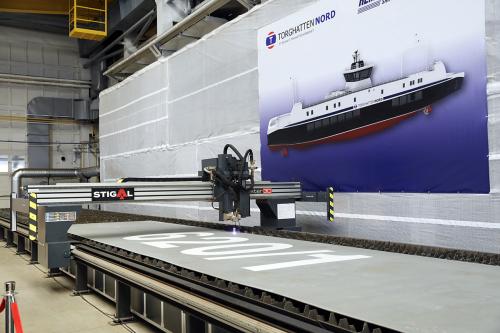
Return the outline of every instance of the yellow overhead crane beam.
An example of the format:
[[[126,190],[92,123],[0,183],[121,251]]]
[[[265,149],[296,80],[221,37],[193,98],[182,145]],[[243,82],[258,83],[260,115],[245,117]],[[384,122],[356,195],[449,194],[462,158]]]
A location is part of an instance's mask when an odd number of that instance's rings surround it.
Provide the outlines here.
[[[69,7],[68,0],[0,0],[0,12],[24,13],[37,14],[52,14],[67,15]]]
[[[107,36],[108,9],[108,5],[112,0],[0,0],[0,12],[20,13],[41,14],[45,14],[68,15],[69,29],[69,36],[75,38],[95,40],[101,40]]]

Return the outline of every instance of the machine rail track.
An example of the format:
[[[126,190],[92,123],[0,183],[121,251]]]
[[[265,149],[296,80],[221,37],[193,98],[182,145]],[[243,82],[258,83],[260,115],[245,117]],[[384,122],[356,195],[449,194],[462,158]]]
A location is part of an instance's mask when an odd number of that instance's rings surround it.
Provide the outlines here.
[[[239,227],[239,232],[289,239],[293,239],[321,243],[330,244],[374,250],[388,252],[458,261],[490,265],[496,266],[500,266],[500,254],[456,249],[383,241],[353,238],[283,230],[272,230],[259,227]],[[178,224],[221,230],[225,230],[233,227],[227,224],[193,221],[149,216],[86,210],[88,211],[82,211],[82,216],[76,223],[115,222],[121,222],[143,220],[148,220]],[[0,219],[8,223],[11,219],[7,210],[0,210]],[[96,215],[93,222],[85,221],[92,214],[104,216],[100,221]],[[27,219],[19,218],[20,222],[27,225]]]

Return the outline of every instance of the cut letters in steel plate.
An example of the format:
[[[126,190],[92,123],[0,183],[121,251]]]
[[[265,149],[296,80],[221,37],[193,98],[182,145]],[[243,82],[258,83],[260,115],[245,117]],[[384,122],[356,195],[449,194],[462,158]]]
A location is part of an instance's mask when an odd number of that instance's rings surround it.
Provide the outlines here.
[[[114,188],[92,188],[92,201],[115,201],[134,200],[135,195],[134,188],[129,188],[118,187]]]

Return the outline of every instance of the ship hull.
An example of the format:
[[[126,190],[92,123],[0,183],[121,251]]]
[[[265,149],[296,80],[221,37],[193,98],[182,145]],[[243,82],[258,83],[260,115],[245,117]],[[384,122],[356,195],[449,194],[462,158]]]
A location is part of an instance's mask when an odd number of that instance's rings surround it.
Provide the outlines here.
[[[268,146],[273,150],[290,147],[301,148],[329,142],[335,142],[353,139],[387,129],[412,116],[417,112],[459,90],[463,82],[463,77],[455,77],[420,90],[412,91],[402,95],[385,97],[383,102],[360,108],[349,108],[343,111],[319,118],[314,121],[294,125],[280,129],[268,135]]]

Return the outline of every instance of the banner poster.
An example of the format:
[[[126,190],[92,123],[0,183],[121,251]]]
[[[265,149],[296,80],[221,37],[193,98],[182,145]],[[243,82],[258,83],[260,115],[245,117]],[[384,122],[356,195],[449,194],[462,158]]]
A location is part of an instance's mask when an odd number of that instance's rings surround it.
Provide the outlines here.
[[[489,193],[485,28],[485,1],[466,0],[322,0],[294,14],[260,29],[258,33],[258,47],[262,169],[263,179],[275,181],[301,181],[305,191],[323,191],[331,185],[338,192]]]

